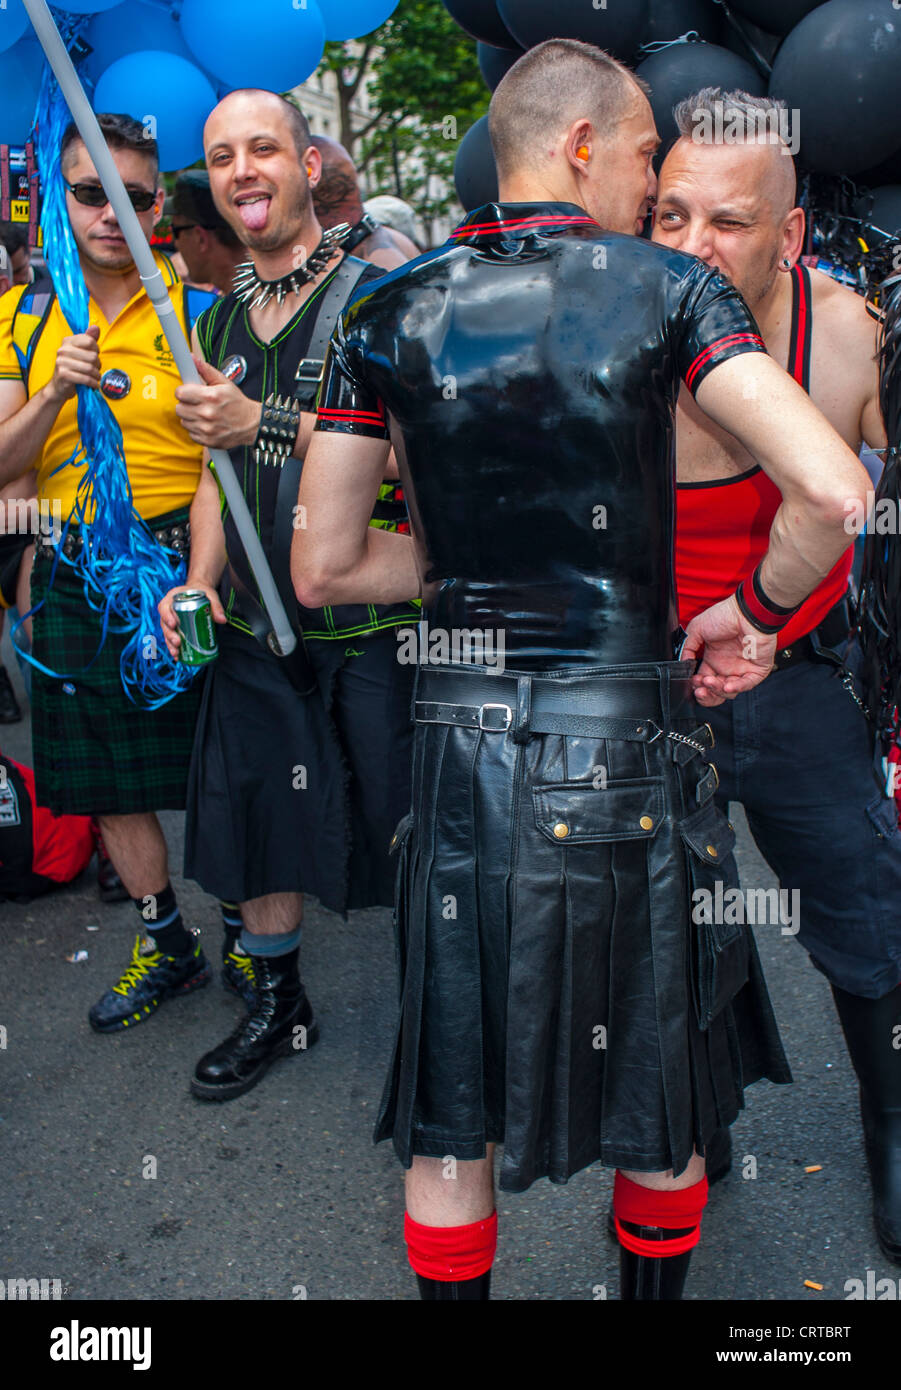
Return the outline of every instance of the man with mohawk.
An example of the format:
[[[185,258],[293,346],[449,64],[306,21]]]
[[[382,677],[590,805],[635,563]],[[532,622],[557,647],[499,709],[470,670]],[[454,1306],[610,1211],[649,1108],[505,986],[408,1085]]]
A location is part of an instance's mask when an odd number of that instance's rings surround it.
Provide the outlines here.
[[[322,163],[300,109],[271,91],[243,90],[230,93],[210,114],[203,137],[215,205],[248,248],[250,260],[236,274],[234,290],[199,319],[194,343],[203,384],[180,387],[178,415],[195,442],[228,449],[299,642],[290,659],[271,651],[260,595],[213,472],[205,467],[191,510],[193,555],[185,587],[206,593],[219,629],[219,654],[207,681],[189,776],[185,873],[222,900],[239,904],[255,1002],[232,1035],[199,1061],[191,1085],[201,1099],[228,1100],[255,1086],[276,1056],[294,1055],[316,1040],[317,1026],[298,972],[303,893],[312,893],[332,911],[393,903],[389,836],[409,803],[411,674],[396,659],[395,626],[419,620],[418,603],[299,609],[291,585],[289,562],[292,530],[305,522],[296,505],[301,462],[312,434],[316,396],[327,342],[350,292],[384,272],[342,252],[343,227],[323,233],[312,202]],[[381,487],[372,523],[388,530],[408,524],[395,481]],[[179,639],[170,593],[159,606],[170,649],[177,652]]]

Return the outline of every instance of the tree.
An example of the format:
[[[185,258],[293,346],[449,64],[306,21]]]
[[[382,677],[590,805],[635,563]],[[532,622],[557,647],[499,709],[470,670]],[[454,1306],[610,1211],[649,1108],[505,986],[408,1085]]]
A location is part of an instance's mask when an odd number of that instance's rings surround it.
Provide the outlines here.
[[[332,72],[337,78],[342,141],[366,175],[372,193],[391,193],[410,202],[423,222],[430,241],[432,223],[454,202],[453,165],[460,139],[487,108],[491,96],[478,69],[475,42],[461,30],[438,0],[401,0],[393,15],[374,35],[352,43],[329,43],[320,70]],[[364,89],[373,112],[362,125],[354,129],[352,109]]]

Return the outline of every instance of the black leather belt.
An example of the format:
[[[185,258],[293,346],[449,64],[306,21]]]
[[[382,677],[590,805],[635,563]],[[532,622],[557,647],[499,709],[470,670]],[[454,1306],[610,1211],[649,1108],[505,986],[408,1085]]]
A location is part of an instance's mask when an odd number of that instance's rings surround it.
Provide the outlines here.
[[[153,534],[160,544],[174,551],[181,556],[187,556],[190,549],[190,523],[186,522],[167,526],[154,530]],[[73,528],[68,531],[61,545],[62,553],[67,559],[74,560],[82,551],[83,541],[80,529]],[[57,546],[51,537],[40,531],[35,538],[38,554],[43,550],[55,551]]]
[[[690,678],[692,662],[661,666],[661,676],[631,676],[625,668],[608,668],[606,675],[553,673],[497,675],[458,667],[420,669],[413,715],[418,723],[440,723],[492,732],[510,732],[516,742],[525,741],[533,732],[651,742],[663,736],[672,720],[695,716]]]
[[[850,605],[846,594],[829,611],[815,629],[794,641],[791,645],[777,652],[774,661],[774,669],[781,670],[800,661],[826,661],[841,666],[843,658],[834,650],[847,640],[852,624]]]

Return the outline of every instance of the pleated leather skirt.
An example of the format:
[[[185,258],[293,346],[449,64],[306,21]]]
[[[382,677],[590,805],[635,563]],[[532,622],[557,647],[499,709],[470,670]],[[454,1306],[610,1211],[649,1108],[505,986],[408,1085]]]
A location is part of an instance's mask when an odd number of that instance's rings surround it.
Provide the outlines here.
[[[553,683],[581,714],[603,705],[599,689],[652,690],[630,714],[640,730],[664,701],[662,736],[615,738],[582,732],[592,721],[577,717],[574,733],[538,733],[521,723],[504,731],[487,708],[482,729],[442,721],[449,689],[459,711],[484,699],[484,668],[447,668],[421,671],[415,709],[440,718],[415,725],[412,811],[397,829],[396,927],[401,989],[398,1035],[374,1138],[391,1138],[404,1166],[416,1155],[482,1159],[487,1142],[504,1143],[500,1188],[521,1191],[542,1175],[560,1183],[593,1162],[640,1171],[681,1171],[719,1126],[731,1124],[743,1105],[743,1088],[759,1079],[791,1081],[751,931],[745,924],[717,923],[704,904],[738,883],[732,829],[712,800],[716,782],[706,754],[710,734],[689,694],[686,663],[578,669],[529,677],[509,671],[527,697]],[[460,700],[470,676],[474,700]]]

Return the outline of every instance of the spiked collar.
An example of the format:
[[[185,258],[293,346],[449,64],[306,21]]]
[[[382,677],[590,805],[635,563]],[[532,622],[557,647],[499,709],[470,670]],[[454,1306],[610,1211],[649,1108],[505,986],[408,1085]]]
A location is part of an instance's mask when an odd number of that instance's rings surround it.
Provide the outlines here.
[[[250,308],[262,308],[274,297],[280,306],[288,293],[299,294],[305,284],[310,283],[338,252],[353,230],[348,223],[340,223],[325,232],[319,244],[302,265],[275,280],[267,281],[261,279],[252,260],[239,264],[234,274],[233,289],[240,302],[252,301]]]

